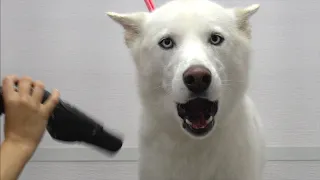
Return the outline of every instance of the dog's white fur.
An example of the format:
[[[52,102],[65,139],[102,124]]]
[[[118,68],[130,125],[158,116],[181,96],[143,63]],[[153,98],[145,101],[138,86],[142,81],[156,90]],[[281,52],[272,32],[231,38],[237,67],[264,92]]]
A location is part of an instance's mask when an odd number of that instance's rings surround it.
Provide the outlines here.
[[[143,108],[140,132],[140,151],[139,174],[141,180],[261,180],[264,163],[264,140],[258,113],[247,94],[249,77],[251,28],[249,22],[250,17],[259,9],[259,5],[252,5],[245,8],[226,8],[208,0],[172,0],[151,13],[145,12],[130,13],[126,14],[108,13],[110,17],[125,29],[125,42],[130,50],[136,65],[137,71],[139,91]],[[216,123],[214,129],[207,136],[200,138],[194,137],[184,131],[181,127],[182,119],[177,115],[176,102],[183,103],[187,101],[189,93],[182,80],[182,73],[191,65],[200,64],[205,66],[213,73],[213,80],[208,90],[209,94],[208,99],[213,100],[219,100],[219,110],[215,118]],[[159,47],[158,43],[160,39],[169,35],[175,40],[176,47],[170,50],[164,50]],[[224,35],[225,41],[219,46],[214,46],[208,43],[208,39],[213,31]]]

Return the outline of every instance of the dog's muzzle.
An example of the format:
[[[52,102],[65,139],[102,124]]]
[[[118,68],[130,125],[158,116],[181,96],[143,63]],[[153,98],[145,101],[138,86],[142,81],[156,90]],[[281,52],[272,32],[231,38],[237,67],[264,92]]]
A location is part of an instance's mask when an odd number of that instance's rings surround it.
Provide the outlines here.
[[[204,136],[208,134],[213,128],[215,123],[214,117],[218,110],[218,101],[211,101],[207,98],[207,92],[209,88],[212,81],[212,75],[209,69],[201,65],[195,65],[189,67],[183,74],[183,80],[184,84],[189,91],[189,95],[190,100],[185,103],[177,103],[177,110],[178,114],[183,121],[182,125],[185,130],[189,133],[195,136]]]

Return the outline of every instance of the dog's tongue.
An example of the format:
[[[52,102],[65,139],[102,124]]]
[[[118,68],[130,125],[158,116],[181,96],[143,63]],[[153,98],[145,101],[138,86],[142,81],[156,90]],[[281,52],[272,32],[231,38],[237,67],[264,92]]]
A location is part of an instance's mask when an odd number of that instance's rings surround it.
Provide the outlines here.
[[[192,123],[192,127],[196,129],[203,128],[207,126],[208,125],[207,120],[210,116],[210,112],[212,107],[212,103],[205,99],[198,98],[187,102],[184,106],[185,110],[189,119]]]
[[[203,114],[201,112],[201,115],[197,118],[199,119],[193,120],[192,125],[193,128],[204,128],[207,124],[206,120]]]

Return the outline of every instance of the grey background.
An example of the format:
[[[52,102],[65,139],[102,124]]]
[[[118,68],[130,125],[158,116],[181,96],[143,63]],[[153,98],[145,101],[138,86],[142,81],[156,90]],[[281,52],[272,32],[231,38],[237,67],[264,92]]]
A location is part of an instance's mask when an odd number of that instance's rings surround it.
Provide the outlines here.
[[[115,1],[99,0],[28,0],[1,0],[1,77],[8,74],[29,75],[36,79],[40,79],[44,81],[49,89],[56,87],[61,91],[62,97],[94,115],[97,119],[101,119],[105,125],[125,133],[126,139],[124,147],[137,147],[138,113],[139,109],[135,86],[134,67],[128,51],[124,45],[121,27],[110,20],[104,13],[108,11],[124,12],[141,11],[147,11],[143,0],[119,0]],[[254,63],[252,73],[251,93],[261,113],[267,136],[268,146],[303,147],[320,146],[320,130],[319,126],[320,112],[319,98],[320,86],[320,67],[319,34],[320,1],[312,0],[299,1],[295,0],[262,0],[258,1],[248,0],[239,1],[231,0],[218,0],[223,4],[230,6],[240,5],[244,6],[253,3],[261,3],[261,10],[252,18],[253,31]],[[29,162],[20,180],[81,180],[92,179],[96,180],[109,179],[117,180],[136,179],[136,162]],[[320,180],[320,161],[272,161],[267,164],[264,180]],[[47,134],[41,143],[40,148],[78,148],[80,145],[69,145],[53,142]],[[157,6],[163,4],[166,0],[156,0]]]

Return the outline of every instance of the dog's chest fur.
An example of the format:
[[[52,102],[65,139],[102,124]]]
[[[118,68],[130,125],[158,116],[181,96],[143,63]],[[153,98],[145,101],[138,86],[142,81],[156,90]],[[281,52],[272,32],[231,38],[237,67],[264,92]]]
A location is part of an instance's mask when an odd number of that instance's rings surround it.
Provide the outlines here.
[[[230,120],[230,124],[220,128],[215,129],[213,136],[201,141],[197,140],[192,140],[180,133],[178,128],[176,133],[172,132],[170,128],[167,129],[160,125],[155,128],[151,125],[149,130],[147,124],[141,129],[140,150],[140,180],[207,180],[258,180],[261,172],[261,168],[264,164],[262,155],[263,141],[261,141],[261,136],[259,126],[259,119],[255,115],[255,111],[251,109],[250,104],[245,101],[244,104],[245,108],[234,112],[233,118],[237,120]],[[150,119],[143,122],[156,122]]]

